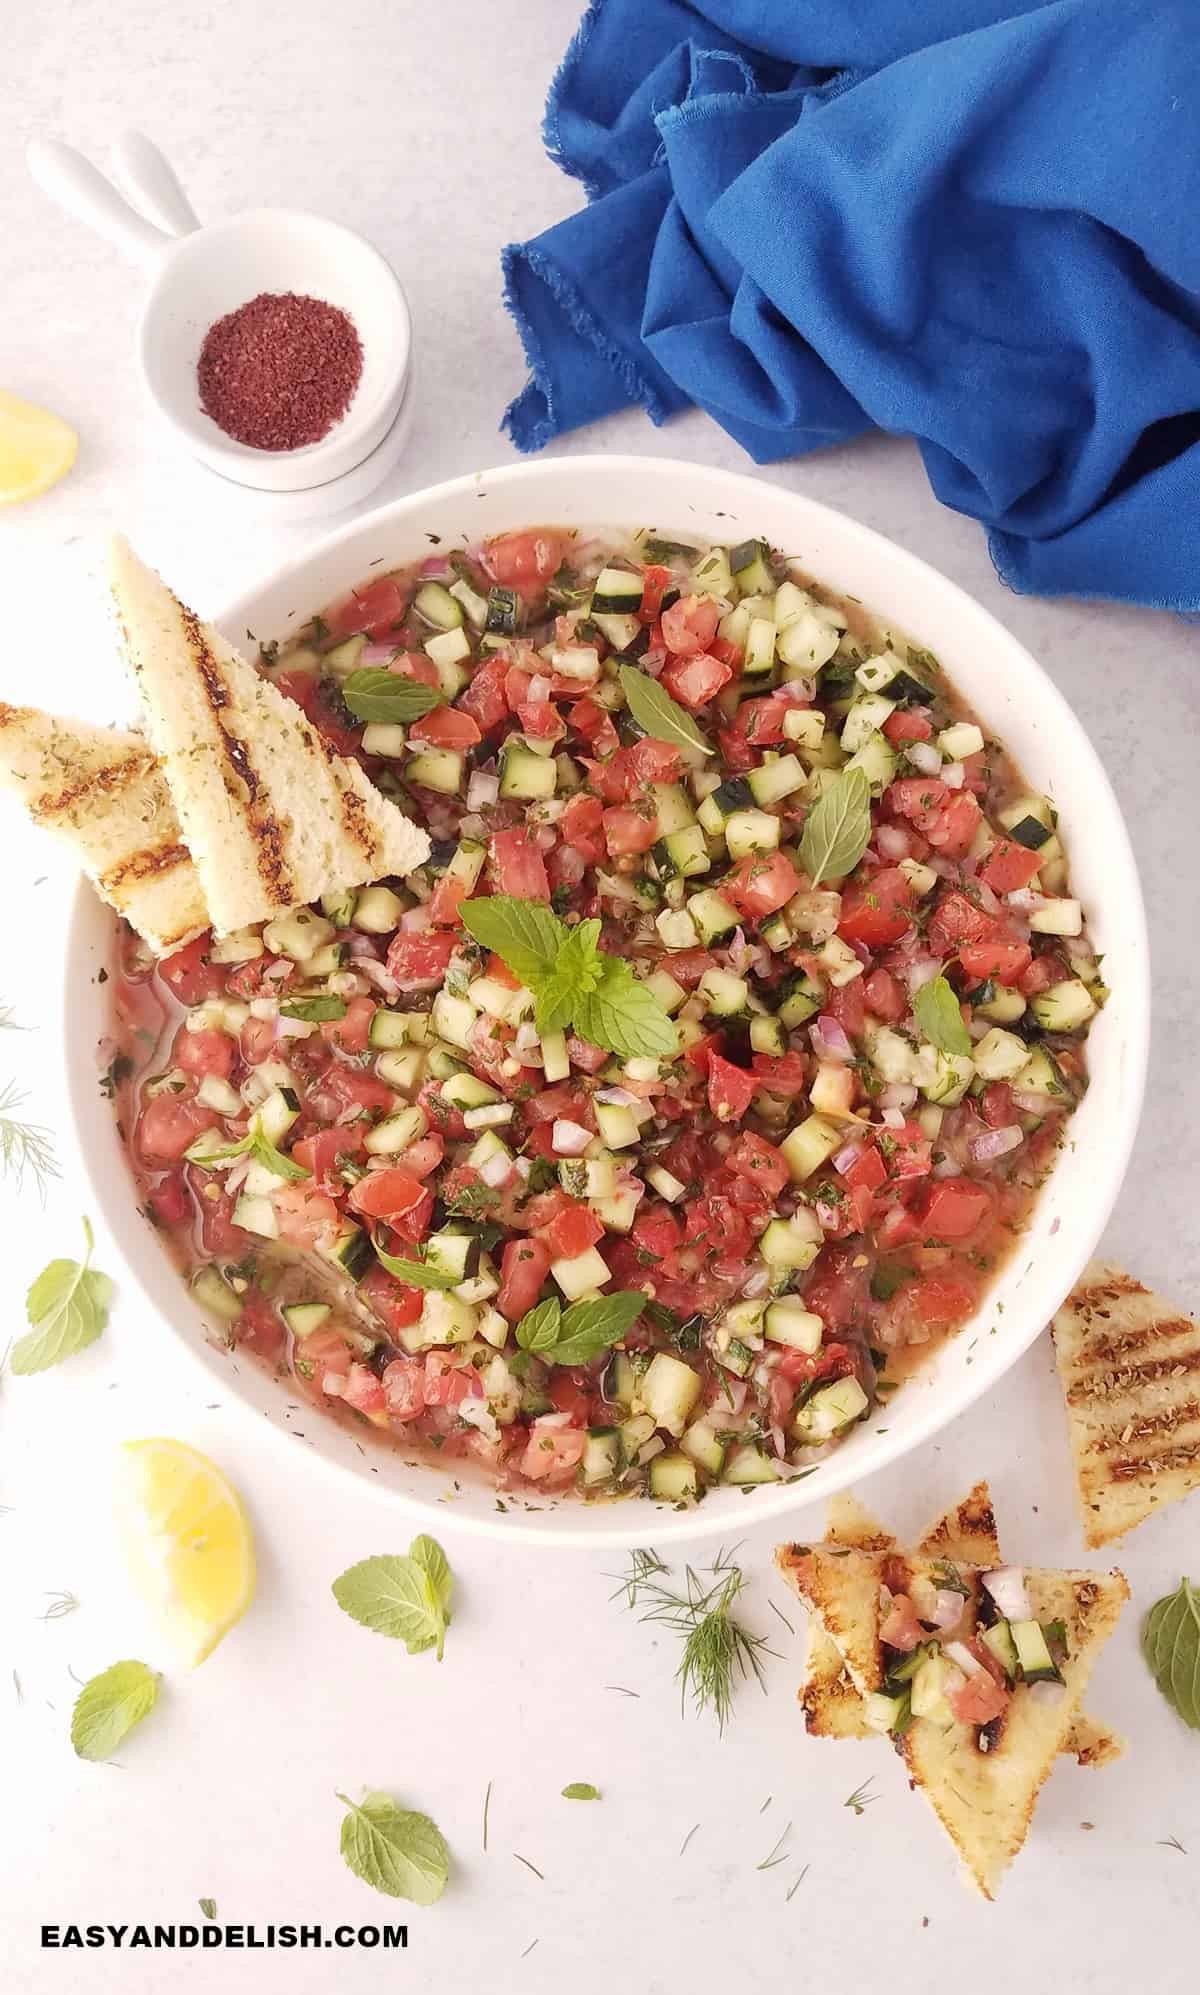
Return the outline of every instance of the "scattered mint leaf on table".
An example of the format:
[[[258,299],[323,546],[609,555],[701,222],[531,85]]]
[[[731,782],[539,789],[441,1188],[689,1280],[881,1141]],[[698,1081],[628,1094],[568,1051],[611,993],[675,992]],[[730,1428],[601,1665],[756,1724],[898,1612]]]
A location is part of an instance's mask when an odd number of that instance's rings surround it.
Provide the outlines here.
[[[599,1789],[589,1782],[572,1782],[562,1789],[562,1797],[570,1800],[597,1801],[602,1798]]]
[[[389,1795],[378,1791],[369,1793],[359,1805],[340,1792],[337,1797],[349,1810],[342,1823],[340,1849],[347,1866],[363,1881],[381,1893],[425,1906],[433,1904],[442,1894],[448,1880],[450,1861],[447,1843],[431,1819],[422,1813],[401,1810]]]
[[[1189,1727],[1200,1730],[1200,1589],[1183,1577],[1176,1591],[1157,1602],[1148,1614],[1143,1631],[1142,1645],[1144,1657],[1162,1694]]]
[[[354,1619],[372,1631],[405,1642],[409,1655],[436,1647],[438,1661],[442,1660],[453,1582],[448,1562],[438,1542],[423,1534],[414,1539],[407,1555],[377,1555],[356,1563],[333,1582],[332,1590],[338,1605]]]
[[[105,1328],[113,1291],[111,1278],[89,1266],[95,1240],[87,1217],[82,1220],[86,1253],[82,1262],[59,1259],[50,1262],[30,1287],[25,1301],[30,1331],[16,1342],[10,1355],[13,1375],[28,1375],[48,1368],[92,1344]]]
[[[156,1703],[159,1677],[140,1661],[121,1661],[84,1683],[73,1708],[70,1733],[72,1746],[79,1757],[97,1761],[107,1759],[127,1735],[148,1713]]]

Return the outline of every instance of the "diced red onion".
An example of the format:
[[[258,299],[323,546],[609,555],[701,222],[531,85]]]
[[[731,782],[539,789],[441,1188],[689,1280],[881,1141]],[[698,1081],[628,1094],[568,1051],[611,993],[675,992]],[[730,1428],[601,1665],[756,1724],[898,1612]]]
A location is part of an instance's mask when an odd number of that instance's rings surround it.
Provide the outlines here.
[[[1028,888],[1023,888],[1012,891],[1006,897],[1008,907],[1022,913],[1028,914],[1035,910],[1041,903],[1043,897],[1035,890]]]
[[[257,1019],[269,1019],[275,1016],[278,1005],[278,999],[265,997],[251,1000],[249,1007],[251,1016]]]
[[[427,904],[404,911],[399,922],[399,929],[406,933],[422,932],[433,926],[431,912]]]
[[[1018,1566],[1005,1566],[983,1574],[982,1582],[1001,1616],[1010,1621],[1024,1621],[1032,1618],[1032,1610],[1026,1586],[1024,1569]]]
[[[388,666],[395,657],[400,648],[396,642],[369,641],[360,652],[358,662],[360,668]]]
[[[629,1090],[620,1086],[610,1086],[596,1091],[595,1099],[601,1103],[628,1107],[637,1103],[640,1098]]]
[[[1012,1125],[997,1129],[989,1129],[974,1140],[970,1147],[972,1157],[979,1163],[991,1161],[1007,1154],[1019,1146],[1024,1139],[1024,1132],[1018,1125]]]
[[[810,1040],[818,1059],[850,1064],[854,1058],[854,1050],[848,1035],[840,1022],[831,1015],[823,1013],[819,1015],[809,1031]]]
[[[1092,945],[1085,935],[1055,938],[1061,942],[1067,955],[1073,962],[1089,961],[1093,954]]]
[[[355,961],[365,958],[375,959],[376,953],[376,945],[374,937],[358,931],[350,932],[347,945],[349,956]]]
[[[535,1053],[539,1055],[539,1060],[534,1063],[540,1065],[540,1054],[541,1044],[536,1027],[531,1020],[525,1020],[517,1028],[514,1040],[514,1049],[523,1059],[527,1059]]]
[[[486,840],[488,833],[488,827],[482,818],[473,814],[463,815],[455,830],[457,836],[482,841]]]
[[[890,1107],[883,1108],[881,1119],[885,1126],[892,1129],[898,1129],[903,1128],[905,1121],[904,1112],[898,1107]]]
[[[499,779],[497,775],[487,773],[481,770],[473,770],[469,778],[466,795],[467,808],[469,812],[475,812],[495,804],[499,794]]]
[[[749,951],[749,946],[743,929],[740,925],[735,930],[728,945],[728,960],[732,969],[739,973],[744,969]]]
[[[552,684],[551,679],[547,676],[539,673],[532,677],[526,692],[526,699],[529,703],[538,704],[548,703],[551,694]]]
[[[577,1157],[583,1154],[592,1139],[590,1130],[566,1117],[554,1121],[552,1131],[552,1145],[556,1154],[567,1157]]]
[[[770,1285],[772,1277],[770,1268],[763,1263],[754,1267],[743,1283],[741,1291],[743,1296],[753,1299],[766,1293]]]
[[[888,824],[881,824],[876,828],[875,840],[882,857],[897,862],[908,855],[909,843],[907,834],[902,828]]]
[[[918,1091],[914,1085],[899,1083],[889,1083],[881,1090],[879,1098],[881,1105],[886,1109],[908,1110],[915,1105]]]
[[[1050,1680],[1042,1680],[1027,1686],[1029,1695],[1041,1703],[1049,1705],[1059,1703],[1066,1693],[1067,1687],[1064,1683]]]
[[[906,744],[904,752],[910,764],[923,775],[938,776],[942,771],[942,758],[939,750],[933,743],[926,741],[913,741]]]
[[[265,979],[272,981],[282,981],[290,975],[294,967],[290,958],[282,957],[273,960],[264,968],[262,973]]]
[[[230,1194],[239,1189],[248,1173],[252,1160],[248,1154],[237,1158],[225,1175],[225,1190]]]
[[[852,1167],[862,1153],[865,1146],[860,1138],[848,1142],[836,1151],[831,1158],[832,1167],[840,1175],[845,1175]]]
[[[906,979],[910,993],[914,994],[941,973],[941,964],[937,959],[925,957],[914,960],[909,966],[906,975]]]
[[[537,829],[534,835],[535,843],[541,852],[548,853],[553,850],[558,841],[556,833],[552,826],[546,825]]]
[[[939,1588],[936,1592],[931,1619],[932,1624],[936,1629],[943,1631],[956,1625],[961,1619],[964,1607],[963,1596],[952,1589]]]
[[[357,962],[357,971],[359,976],[366,979],[372,988],[379,991],[381,995],[391,999],[399,995],[400,986],[383,965],[372,958],[363,958]]]
[[[969,1677],[985,1671],[985,1666],[962,1641],[953,1641],[944,1645],[944,1653],[949,1660],[957,1665]]]
[[[816,1216],[823,1230],[828,1233],[833,1232],[839,1227],[841,1217],[838,1207],[816,1199],[814,1206]]]
[[[931,852],[921,861],[941,878],[952,881],[956,880],[961,869],[963,862],[949,859],[936,852]]]
[[[954,1156],[946,1154],[933,1164],[932,1171],[932,1177],[939,1179],[957,1176],[961,1170],[961,1164]]]
[[[940,770],[941,778],[947,787],[955,790],[963,788],[965,781],[965,767],[961,761],[946,762]]]
[[[985,911],[994,916],[1000,915],[1003,911],[1001,902],[992,889],[982,879],[978,881],[977,896],[978,901]]]
[[[1069,1105],[1067,1099],[1050,1097],[1037,1094],[1014,1090],[1013,1095],[1013,1104],[1021,1113],[1042,1116],[1059,1111]]]
[[[785,1439],[782,1427],[776,1423],[772,1423],[769,1430],[772,1445],[777,1456],[782,1459],[786,1453]]]
[[[311,1021],[281,1015],[277,1018],[275,1026],[275,1035],[277,1039],[284,1040],[308,1038],[317,1028]]]
[[[512,1173],[513,1167],[512,1161],[507,1155],[498,1152],[487,1157],[479,1167],[479,1174],[484,1183],[491,1188],[496,1188],[504,1184]]]
[[[421,578],[435,579],[441,581],[449,579],[452,573],[451,567],[447,556],[429,556],[422,562],[419,572]]]
[[[774,697],[786,704],[801,706],[811,706],[815,697],[816,681],[810,677],[803,677],[784,682],[776,691]]]

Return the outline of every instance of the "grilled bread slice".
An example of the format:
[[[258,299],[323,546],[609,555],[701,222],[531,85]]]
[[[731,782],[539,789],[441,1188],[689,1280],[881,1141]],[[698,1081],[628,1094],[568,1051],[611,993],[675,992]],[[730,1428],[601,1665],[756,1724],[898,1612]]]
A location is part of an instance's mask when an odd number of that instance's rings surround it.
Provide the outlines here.
[[[1052,1321],[1055,1353],[1064,1394],[1087,1545],[1097,1548],[1121,1536],[1158,1509],[1200,1487],[1200,1326],[1171,1302],[1155,1294],[1110,1262],[1091,1263],[1079,1284]]]
[[[122,915],[159,955],[170,952],[209,926],[208,910],[163,774],[152,748],[139,736],[0,703],[0,783],[17,795],[36,824],[57,834],[70,848],[104,900]]]
[[[111,579],[128,658],[143,701],[147,733],[160,758],[186,841],[199,875],[215,932],[223,935],[340,889],[411,871],[429,856],[429,837],[373,788],[355,761],[336,755],[299,708],[267,681],[209,625],[204,625],[119,538],[112,548]]]

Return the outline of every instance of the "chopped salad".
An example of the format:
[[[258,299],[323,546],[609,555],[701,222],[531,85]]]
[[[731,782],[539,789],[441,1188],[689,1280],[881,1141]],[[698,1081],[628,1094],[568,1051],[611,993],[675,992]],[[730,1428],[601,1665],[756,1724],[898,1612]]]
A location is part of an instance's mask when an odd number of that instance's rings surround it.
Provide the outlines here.
[[[125,929],[116,981],[116,1094],[142,1196],[211,1318],[322,1406],[442,1459],[470,1457],[511,1489],[694,1501],[714,1482],[750,1486],[792,1475],[877,1410],[916,1358],[972,1315],[1025,1220],[1086,1077],[1084,1035],[1105,994],[1048,797],[1031,794],[926,652],[812,580],[763,542],[695,547],[651,533],[591,539],[539,526],[377,574],[261,659],[263,670],[433,838],[426,866],[216,940],[206,935],[159,962]]]

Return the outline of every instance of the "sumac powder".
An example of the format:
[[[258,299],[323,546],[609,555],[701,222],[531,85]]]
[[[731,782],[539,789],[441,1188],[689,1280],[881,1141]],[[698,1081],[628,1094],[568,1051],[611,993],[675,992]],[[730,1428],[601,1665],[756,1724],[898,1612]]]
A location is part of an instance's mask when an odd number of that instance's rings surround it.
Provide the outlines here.
[[[362,374],[362,345],[352,319],[339,308],[314,297],[289,292],[281,294],[262,293],[212,324],[204,338],[197,369],[200,398],[205,412],[230,438],[263,451],[287,451],[320,441],[345,414]]]

